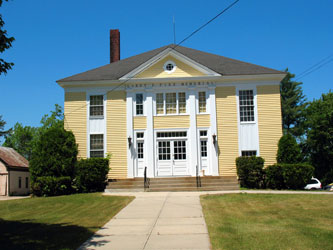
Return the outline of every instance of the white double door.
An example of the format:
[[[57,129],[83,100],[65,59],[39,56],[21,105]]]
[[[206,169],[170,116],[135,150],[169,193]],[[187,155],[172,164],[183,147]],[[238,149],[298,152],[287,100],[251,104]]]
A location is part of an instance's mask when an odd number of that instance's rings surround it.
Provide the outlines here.
[[[157,140],[157,156],[156,154],[157,162],[157,176],[184,176],[189,175],[188,167],[187,140],[185,139],[168,139],[166,140]]]

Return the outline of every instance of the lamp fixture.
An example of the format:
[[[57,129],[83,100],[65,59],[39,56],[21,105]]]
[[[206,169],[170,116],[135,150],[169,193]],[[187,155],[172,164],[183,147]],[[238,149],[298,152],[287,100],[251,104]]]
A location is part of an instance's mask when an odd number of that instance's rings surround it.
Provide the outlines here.
[[[130,149],[132,145],[132,139],[130,135],[128,138],[128,145]]]
[[[216,139],[216,134],[213,134],[212,137],[214,146],[215,145],[216,145],[217,140]]]

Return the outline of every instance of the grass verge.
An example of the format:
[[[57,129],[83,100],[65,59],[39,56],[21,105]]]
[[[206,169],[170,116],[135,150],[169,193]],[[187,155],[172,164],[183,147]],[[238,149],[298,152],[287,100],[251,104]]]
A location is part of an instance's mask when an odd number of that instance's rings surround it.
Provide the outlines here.
[[[201,196],[201,202],[209,233],[213,249],[319,249],[333,249],[333,195],[271,194],[229,194],[227,195],[211,195]]]
[[[89,194],[78,194],[65,196],[37,198],[3,201],[0,202],[0,249],[75,249],[79,246],[131,201],[134,197],[126,197],[104,196],[100,193],[91,193]]]

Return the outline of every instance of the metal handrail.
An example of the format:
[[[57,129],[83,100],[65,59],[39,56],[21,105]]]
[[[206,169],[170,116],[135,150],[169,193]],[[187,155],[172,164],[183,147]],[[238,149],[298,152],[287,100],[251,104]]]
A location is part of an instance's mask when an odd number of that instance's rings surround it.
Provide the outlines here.
[[[196,165],[196,180],[197,188],[201,187],[201,179],[199,173],[198,165]]]
[[[144,190],[145,192],[148,188],[149,189],[150,184],[150,180],[147,176],[147,167],[145,167],[144,172]]]

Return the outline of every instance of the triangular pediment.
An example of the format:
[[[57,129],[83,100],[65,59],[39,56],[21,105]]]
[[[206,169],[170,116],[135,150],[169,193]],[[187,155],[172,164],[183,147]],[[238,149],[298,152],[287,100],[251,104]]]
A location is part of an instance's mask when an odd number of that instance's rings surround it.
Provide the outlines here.
[[[167,49],[161,53],[145,63],[141,65],[123,77],[121,78],[124,79],[133,78],[137,79],[166,78],[185,78],[194,77],[215,76],[219,76],[219,74],[185,56],[178,52],[171,49]],[[170,64],[171,66],[172,69],[170,71]]]

